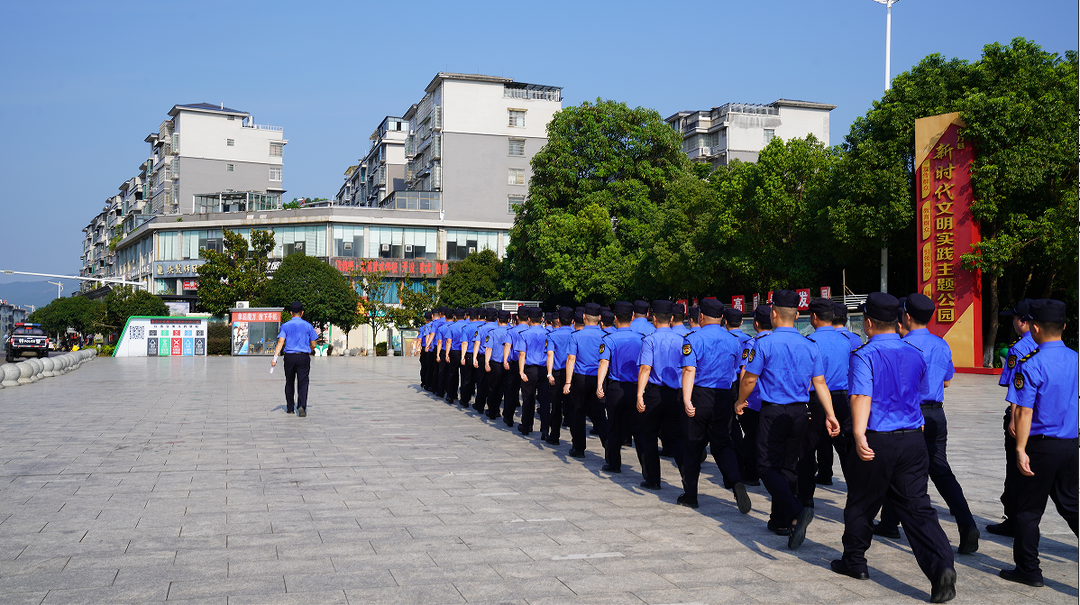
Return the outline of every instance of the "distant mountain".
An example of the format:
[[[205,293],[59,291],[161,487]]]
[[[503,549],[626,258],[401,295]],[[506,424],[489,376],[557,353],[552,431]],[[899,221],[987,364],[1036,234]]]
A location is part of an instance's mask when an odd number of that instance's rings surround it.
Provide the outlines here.
[[[8,304],[25,307],[30,304],[36,308],[45,306],[57,297],[57,286],[41,280],[41,282],[20,282],[0,283],[0,300],[6,300]],[[68,296],[77,290],[78,283],[70,280],[64,284],[63,296]]]

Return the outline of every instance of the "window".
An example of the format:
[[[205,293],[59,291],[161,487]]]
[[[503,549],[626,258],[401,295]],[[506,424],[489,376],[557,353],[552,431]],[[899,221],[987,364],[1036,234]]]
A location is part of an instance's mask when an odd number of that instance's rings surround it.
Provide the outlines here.
[[[764,129],[764,143],[767,144],[775,137],[775,129]]]
[[[234,121],[236,116],[230,115],[226,117],[228,121]]]
[[[525,139],[515,139],[511,138],[509,141],[509,146],[508,155],[513,156],[525,156]]]
[[[227,139],[227,146],[234,146],[234,139]]]
[[[269,170],[269,181],[282,181],[282,168],[278,167],[271,167]]]
[[[234,164],[229,163],[227,164],[226,165],[226,171],[231,172],[235,171],[234,170]]]
[[[446,260],[463,260],[470,254],[486,249],[490,249],[498,254],[498,232],[492,231],[470,231],[446,230]]]
[[[509,109],[509,127],[525,127],[526,110],[519,110]]]
[[[281,157],[283,154],[283,143],[277,142],[270,142],[270,148],[269,155],[275,157]]]
[[[512,214],[516,214],[517,209],[520,205],[524,203],[525,199],[524,195],[517,194],[513,194],[508,196],[508,213]]]
[[[508,185],[525,185],[525,170],[518,168],[510,168],[508,174]]]

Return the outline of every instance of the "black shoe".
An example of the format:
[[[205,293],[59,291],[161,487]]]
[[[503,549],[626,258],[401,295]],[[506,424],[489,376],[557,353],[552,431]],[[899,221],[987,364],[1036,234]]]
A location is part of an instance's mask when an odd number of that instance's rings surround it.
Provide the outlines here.
[[[569,449],[568,456],[575,458],[582,459],[586,456],[584,450]]]
[[[804,541],[807,527],[814,518],[814,508],[804,507],[798,516],[791,529],[791,533],[788,537],[788,547],[793,550],[798,548]]]
[[[663,449],[662,449],[658,451],[658,456],[662,458],[673,458],[673,455]]]
[[[597,435],[599,434],[596,428],[594,427],[590,429],[589,434],[590,435]]]
[[[739,482],[734,485],[733,490],[738,508],[739,512],[743,514],[748,514],[751,509],[751,502],[744,484]]]
[[[800,502],[804,507],[809,508],[814,508],[814,499],[810,498],[805,500],[800,500]]]
[[[498,414],[493,414],[495,415],[489,414],[485,414],[488,419],[495,420],[499,417]]]
[[[294,412],[294,410],[290,408],[286,408],[286,413],[289,414],[293,414]]]
[[[621,473],[621,465],[604,464],[601,469],[602,471],[610,473]]]
[[[518,430],[518,432],[525,436],[529,436],[533,430],[529,429],[525,429],[523,425],[519,425]]]
[[[955,590],[956,572],[952,569],[943,570],[932,584],[930,603],[943,603],[953,599],[956,594]]]
[[[504,418],[503,420],[506,425],[511,428],[515,425],[514,424],[513,420],[507,420]]]
[[[891,539],[900,539],[900,531],[896,525],[887,525],[883,523],[879,523],[872,525],[874,535]]]
[[[481,407],[477,407],[475,404],[473,407],[473,410],[479,413],[483,413],[484,409],[481,405]]]
[[[869,580],[869,575],[867,571],[856,571],[852,570],[845,565],[841,559],[831,561],[830,565],[830,569],[835,573],[847,576],[859,580]]]
[[[1033,587],[1044,587],[1044,583],[1042,579],[1030,579],[1023,576],[1015,569],[1007,570],[1003,569],[999,571],[999,577],[1009,581],[1018,583]]]
[[[306,408],[299,408],[297,415],[299,417],[305,417],[307,416],[306,412]]]
[[[783,536],[789,536],[791,532],[790,527],[784,526],[780,526],[770,520],[767,524],[767,529],[772,532],[778,535]]]
[[[1015,527],[1013,523],[1010,519],[1006,519],[999,524],[990,524],[986,526],[987,531],[992,534],[1009,537],[1015,537]]]
[[[815,483],[819,485],[829,486],[833,485],[832,477],[828,477],[816,476],[815,479]]]
[[[653,483],[651,482],[643,481],[638,485],[644,489],[655,490],[660,490],[662,487],[659,482]]]
[[[750,486],[757,487],[761,485],[760,480],[758,479],[745,479],[741,482],[746,486]]]
[[[560,443],[559,439],[555,439],[550,438],[543,440],[548,444],[553,446],[557,446],[561,444]]]
[[[960,543],[958,549],[958,554],[970,554],[976,552],[979,547],[979,543],[980,533],[976,525],[960,529]]]
[[[463,407],[469,407],[470,405],[470,401],[468,400],[461,400],[460,403],[462,406]]]
[[[697,498],[693,498],[689,497],[685,493],[677,497],[677,504],[688,507],[694,509],[699,509],[699,504]]]

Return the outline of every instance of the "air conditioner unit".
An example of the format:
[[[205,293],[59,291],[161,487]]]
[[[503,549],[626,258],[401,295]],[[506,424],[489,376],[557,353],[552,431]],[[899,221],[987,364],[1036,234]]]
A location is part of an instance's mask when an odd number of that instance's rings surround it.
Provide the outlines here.
[[[351,251],[352,249],[353,243],[351,242],[343,242],[343,250],[346,251]]]
[[[304,250],[305,242],[301,241],[298,241],[294,243],[294,251],[299,252],[303,252]]]
[[[476,252],[476,247],[468,247],[468,254],[472,254]]]
[[[413,245],[412,245],[406,244],[408,245],[404,245],[404,252],[409,253],[413,252]]]
[[[235,305],[235,308],[240,309],[245,309],[249,308],[250,301],[237,301]]]
[[[385,244],[381,244],[381,246],[380,250],[383,252],[389,252],[390,250],[390,244],[383,243]]]

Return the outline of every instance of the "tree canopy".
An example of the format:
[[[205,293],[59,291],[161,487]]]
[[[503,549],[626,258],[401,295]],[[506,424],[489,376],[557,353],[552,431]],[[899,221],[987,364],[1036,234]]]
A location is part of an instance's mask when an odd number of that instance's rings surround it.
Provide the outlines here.
[[[69,297],[53,299],[49,304],[34,311],[29,318],[32,323],[40,323],[49,334],[60,334],[64,333],[70,328],[82,334],[89,334],[94,332],[100,319],[101,302],[93,301],[84,296],[74,295]]]
[[[484,302],[504,298],[499,286],[503,263],[493,251],[485,249],[468,255],[464,260],[451,266],[447,275],[443,277],[438,294],[439,304],[455,308],[474,307]]]
[[[275,243],[272,231],[252,229],[250,243],[239,233],[223,229],[224,251],[220,252],[210,249],[199,251],[206,262],[199,266],[198,292],[202,308],[215,315],[223,315],[240,300],[255,301],[259,300],[267,283],[268,256],[274,248]]]
[[[161,298],[145,290],[133,288],[129,286],[119,286],[114,288],[105,296],[104,305],[105,314],[103,327],[108,331],[119,331],[123,329],[128,319],[134,316],[169,316],[170,312],[167,306]]]
[[[357,309],[360,299],[350,282],[340,271],[320,259],[300,254],[293,254],[285,257],[264,290],[261,299],[265,306],[283,308],[298,300],[304,305],[304,318],[314,325],[323,329],[332,324],[348,331],[357,326]]]

